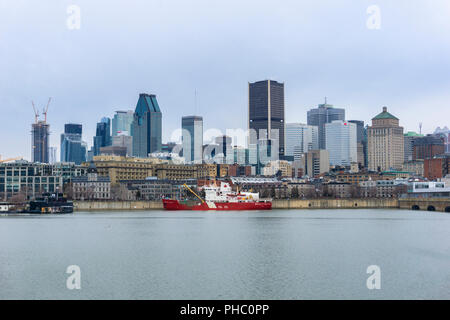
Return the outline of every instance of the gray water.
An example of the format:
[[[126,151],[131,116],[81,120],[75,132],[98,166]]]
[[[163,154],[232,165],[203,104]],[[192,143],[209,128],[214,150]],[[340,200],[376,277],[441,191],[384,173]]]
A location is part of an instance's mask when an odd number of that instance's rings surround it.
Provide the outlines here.
[[[392,210],[362,210],[304,210],[253,212],[171,212],[158,211],[115,213],[111,212],[85,213],[63,216],[16,216],[0,217],[0,299],[335,299],[450,299],[450,215],[445,213]],[[81,290],[66,289],[66,267],[77,264],[81,270]],[[369,290],[366,285],[367,269],[371,265],[378,265],[381,271],[381,290]]]

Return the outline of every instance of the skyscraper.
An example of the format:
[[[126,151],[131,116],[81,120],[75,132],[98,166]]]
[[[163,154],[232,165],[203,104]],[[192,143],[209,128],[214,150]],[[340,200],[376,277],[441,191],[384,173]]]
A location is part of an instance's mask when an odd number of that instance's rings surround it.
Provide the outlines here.
[[[131,130],[131,126],[134,118],[134,113],[131,109],[127,111],[117,111],[112,120],[112,137],[125,133],[129,135],[130,135]]]
[[[162,145],[162,114],[155,95],[144,94],[140,94],[134,114],[133,122],[131,128],[131,134],[133,137],[133,156],[146,158],[151,153],[161,151]]]
[[[330,167],[329,154],[327,150],[310,150],[306,155],[305,160],[305,164],[306,174],[310,177],[317,177],[324,173],[328,172]]]
[[[203,155],[203,121],[202,117],[198,116],[186,116],[182,118],[182,133],[183,155],[186,163],[202,163]]]
[[[401,170],[404,158],[404,144],[403,127],[399,127],[399,119],[394,116],[387,111],[387,107],[383,107],[383,111],[372,119],[372,126],[369,126],[367,130],[368,138],[368,162],[369,170],[376,171],[384,171],[392,169]]]
[[[80,164],[86,161],[86,155],[87,147],[86,143],[82,141],[82,124],[65,124],[64,132],[61,136],[61,140],[60,151],[61,153],[60,158],[61,162],[73,162],[76,164]]]
[[[249,83],[249,107],[248,111],[249,115],[249,131],[255,130],[254,134],[250,133],[250,144],[256,144],[258,139],[271,139],[276,140],[274,144],[278,144],[279,155],[285,155],[285,110],[284,87],[284,83],[279,83],[272,80],[266,80],[253,83]]]
[[[357,161],[360,166],[365,167],[367,166],[367,137],[366,130],[364,126],[364,121],[358,120],[350,120],[347,122],[356,124],[357,140]]]
[[[286,137],[285,156],[294,156],[294,160],[300,160],[303,154],[309,151],[318,149],[318,127],[299,123],[286,123],[286,131],[285,133]]]
[[[412,131],[410,131],[405,134],[404,135],[404,162],[411,161],[413,160],[413,149],[414,141],[419,138],[424,136],[422,135]]]
[[[94,136],[93,141],[93,155],[95,156],[100,154],[100,148],[103,147],[110,146],[112,142],[111,139],[111,122],[110,118],[105,117],[104,116],[98,124],[97,122],[96,132],[96,136]]]
[[[37,121],[32,124],[32,162],[49,163],[49,124],[46,123],[46,121]]]
[[[214,159],[216,163],[221,164],[227,163],[227,159],[230,161],[235,158],[232,149],[232,138],[228,136],[224,135],[222,135],[220,136],[215,137],[215,142]]]
[[[338,108],[334,108],[333,105],[327,104],[326,99],[324,104],[319,104],[318,108],[312,109],[307,112],[307,124],[310,125],[317,126],[319,133],[319,149],[325,149],[326,144],[325,127],[325,123],[330,123],[335,120],[345,120],[345,109]]]
[[[423,137],[419,137],[413,141],[413,154],[412,156],[413,160],[422,160],[432,158],[437,155],[441,155],[445,153],[445,146],[443,138],[432,135],[428,135]]]
[[[357,125],[346,121],[336,120],[329,123],[325,124],[326,138],[326,149],[329,153],[329,157],[330,165],[337,166],[350,166],[350,164],[357,161]]]

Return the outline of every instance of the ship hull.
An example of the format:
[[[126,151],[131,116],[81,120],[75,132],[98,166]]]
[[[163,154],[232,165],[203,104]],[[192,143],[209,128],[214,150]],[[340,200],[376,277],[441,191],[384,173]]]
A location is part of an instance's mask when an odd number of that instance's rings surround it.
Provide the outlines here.
[[[162,199],[163,203],[164,209],[174,211],[183,210],[206,211],[210,210],[221,211],[235,211],[258,210],[271,210],[272,206],[272,202],[207,202],[191,204],[185,202],[176,200]]]

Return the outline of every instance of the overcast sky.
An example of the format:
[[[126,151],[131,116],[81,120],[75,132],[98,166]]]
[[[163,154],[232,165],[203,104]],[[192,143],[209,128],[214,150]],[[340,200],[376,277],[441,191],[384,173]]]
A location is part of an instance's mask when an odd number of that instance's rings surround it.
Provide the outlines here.
[[[423,122],[423,133],[432,132],[438,126],[450,125],[450,0],[388,0],[384,1],[346,0],[286,1],[246,0],[129,0],[125,1],[77,0],[42,0],[36,1],[0,0],[0,100],[1,122],[0,154],[4,157],[22,156],[30,160],[31,140],[31,124],[34,120],[31,99],[41,108],[53,97],[48,114],[48,120],[51,126],[51,146],[58,146],[64,123],[72,122],[83,123],[84,139],[91,146],[96,124],[103,116],[112,117],[116,110],[134,109],[140,92],[156,94],[163,113],[163,141],[167,141],[173,131],[181,126],[181,116],[195,114],[204,116],[204,128],[247,128],[247,83],[268,78],[285,83],[286,122],[306,122],[306,111],[329,97],[327,102],[346,109],[347,118],[368,121],[379,112],[384,104],[398,118],[405,131],[418,131],[419,122]],[[71,4],[80,7],[80,29],[70,29],[66,21],[73,16],[66,11]],[[366,21],[373,16],[366,11],[373,4],[380,9],[380,29],[369,29]]]

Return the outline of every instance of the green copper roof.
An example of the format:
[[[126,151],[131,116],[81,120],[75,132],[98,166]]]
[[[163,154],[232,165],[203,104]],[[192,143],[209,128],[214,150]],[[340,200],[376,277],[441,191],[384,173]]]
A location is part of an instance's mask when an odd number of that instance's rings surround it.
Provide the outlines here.
[[[382,112],[372,119],[372,120],[383,119],[391,119],[400,120],[388,112],[386,107],[383,107],[383,112]]]
[[[415,132],[411,131],[410,131],[405,134],[403,135],[406,137],[421,137],[425,136],[423,134],[419,134]]]

